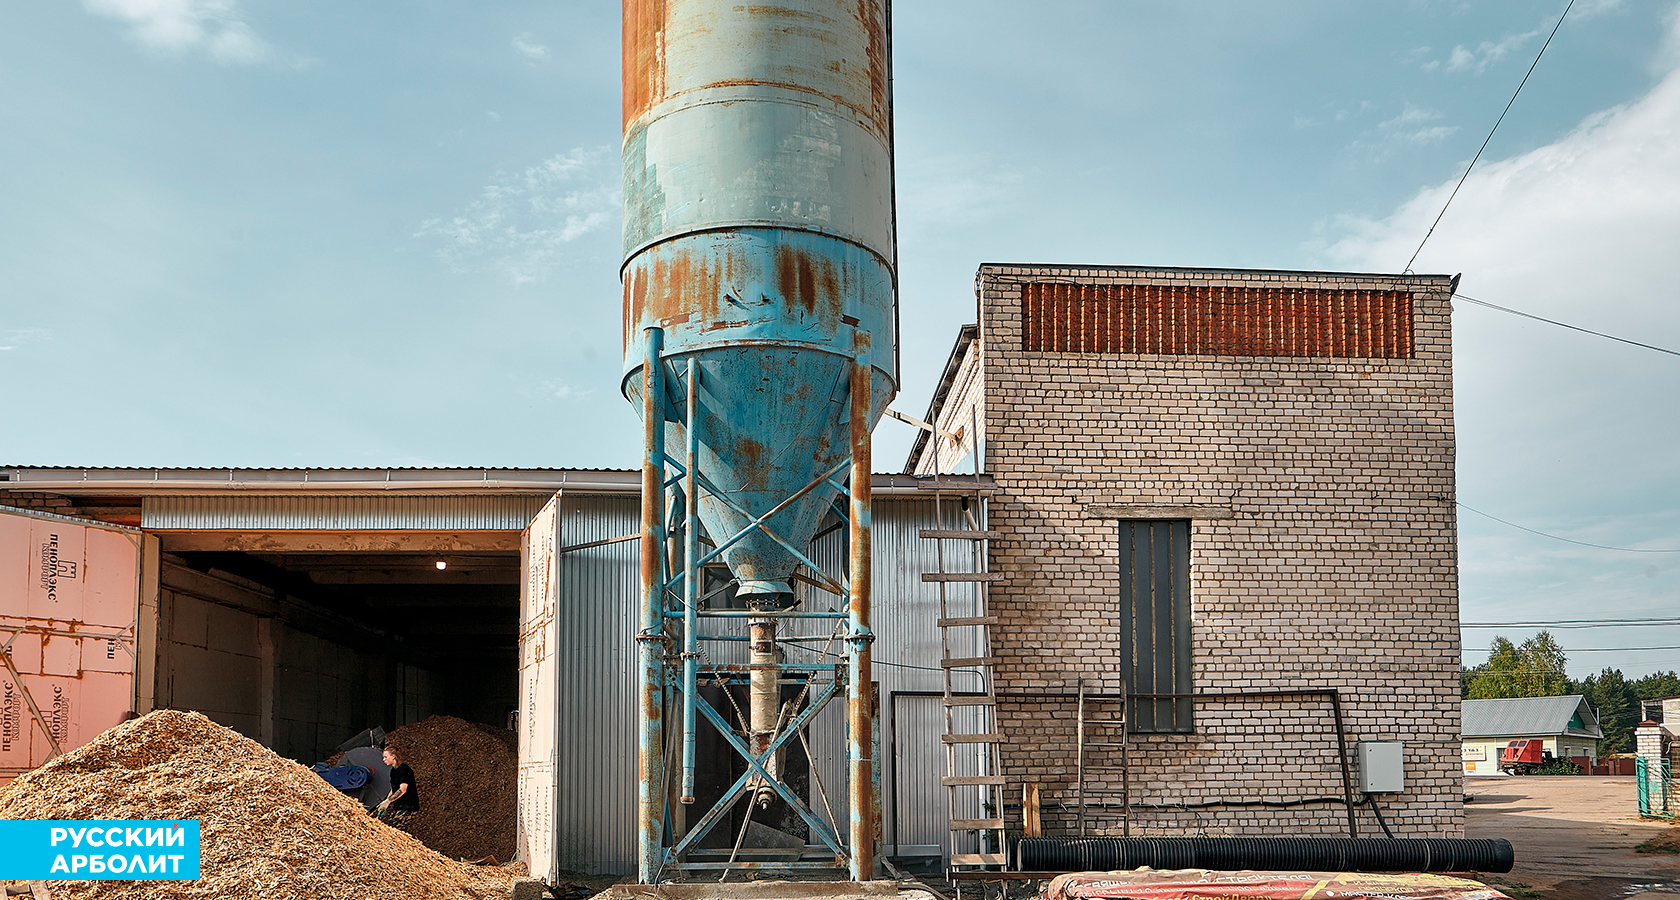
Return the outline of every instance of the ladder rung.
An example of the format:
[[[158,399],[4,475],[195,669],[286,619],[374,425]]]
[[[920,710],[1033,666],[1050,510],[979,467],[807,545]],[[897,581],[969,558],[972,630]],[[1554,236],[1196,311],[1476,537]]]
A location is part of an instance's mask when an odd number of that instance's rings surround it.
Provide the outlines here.
[[[964,707],[987,706],[995,705],[995,699],[983,696],[967,697],[957,697],[943,698],[944,705],[950,707]]]
[[[999,625],[999,616],[989,615],[988,616],[944,618],[938,619],[936,624],[940,627],[955,627],[989,625]]]
[[[1124,743],[1116,742],[1099,742],[1085,741],[1083,746],[1087,748],[1118,748],[1126,746]]]
[[[950,830],[954,831],[965,830],[975,830],[1002,829],[1006,827],[1006,821],[1000,817],[995,819],[950,819]]]
[[[921,529],[919,533],[920,537],[926,539],[963,539],[978,540],[1001,539],[1003,532],[994,530],[962,530],[940,529]]]
[[[1126,720],[1122,719],[1085,719],[1083,724],[1092,725],[1103,725],[1116,726],[1126,724]]]
[[[949,863],[954,866],[987,866],[991,865],[1002,866],[1007,864],[1006,856],[1002,854],[951,854]]]
[[[917,479],[917,488],[924,491],[934,491],[953,494],[992,494],[995,490],[995,486],[988,484],[983,484],[976,481],[950,481],[931,479]]]
[[[942,668],[953,668],[988,665],[995,665],[1000,661],[1000,657],[979,657],[977,658],[955,658],[942,660]]]
[[[1003,785],[1007,783],[1006,776],[944,776],[941,783],[946,786],[975,785]]]
[[[1124,771],[1127,767],[1123,766],[1107,765],[1099,765],[1087,764],[1082,767],[1087,771]]]
[[[983,572],[959,572],[957,573],[923,573],[920,579],[924,582],[995,582],[1003,580],[1003,575],[999,573]]]
[[[1001,733],[986,733],[982,734],[950,734],[942,735],[943,743],[994,743],[1001,742],[1003,737]]]

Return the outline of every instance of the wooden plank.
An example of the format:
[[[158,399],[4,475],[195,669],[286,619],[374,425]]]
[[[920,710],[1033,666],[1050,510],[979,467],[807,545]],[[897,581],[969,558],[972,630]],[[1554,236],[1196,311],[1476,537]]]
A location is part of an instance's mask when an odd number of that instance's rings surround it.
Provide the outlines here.
[[[946,786],[975,785],[1002,785],[1007,783],[1006,776],[944,776],[941,783]]]
[[[940,529],[921,529],[919,533],[920,537],[926,539],[952,539],[991,540],[1002,539],[1002,531],[992,530],[962,530]]]
[[[1001,866],[1007,864],[1005,854],[952,854],[950,858],[951,865],[981,866],[994,865]]]
[[[978,697],[952,697],[943,699],[943,704],[948,707],[961,707],[990,706],[995,705],[995,700],[990,697],[976,696]]]
[[[942,735],[942,741],[949,744],[964,743],[993,743],[1000,742],[1003,736],[999,733],[985,733],[981,734],[953,734]]]
[[[1004,576],[1000,573],[980,572],[961,572],[959,573],[923,573],[920,579],[924,582],[996,582],[1004,580]]]
[[[955,831],[1001,829],[1006,827],[1005,820],[999,818],[995,819],[950,819],[950,830]]]
[[[1041,814],[1040,783],[1023,783],[1023,837],[1038,837],[1042,835]]]
[[[959,658],[942,660],[942,668],[957,668],[987,665],[996,665],[1000,661],[1000,657],[979,657],[975,658]]]

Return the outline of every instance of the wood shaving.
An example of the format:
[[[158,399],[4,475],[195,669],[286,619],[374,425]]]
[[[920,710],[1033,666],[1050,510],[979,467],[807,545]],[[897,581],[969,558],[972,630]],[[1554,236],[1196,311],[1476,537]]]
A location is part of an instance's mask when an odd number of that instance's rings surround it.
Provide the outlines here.
[[[366,900],[490,900],[509,896],[513,877],[498,868],[470,866],[445,857],[371,817],[358,802],[336,791],[315,773],[196,713],[162,709],[112,728],[88,744],[23,775],[0,792],[0,819],[200,820],[202,840],[200,881],[52,881],[54,898],[124,900],[144,898]]]
[[[455,859],[477,860],[491,855],[500,861],[511,858],[515,851],[517,808],[517,733],[476,724],[453,716],[434,715],[420,722],[399,728],[386,737],[386,746],[396,749],[414,771],[422,808],[408,830],[429,847]]]

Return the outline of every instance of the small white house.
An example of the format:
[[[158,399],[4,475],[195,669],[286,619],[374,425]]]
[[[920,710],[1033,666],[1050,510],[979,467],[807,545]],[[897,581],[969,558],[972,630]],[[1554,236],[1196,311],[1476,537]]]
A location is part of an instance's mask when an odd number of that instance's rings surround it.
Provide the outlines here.
[[[1469,700],[1462,702],[1462,749],[1465,774],[1498,775],[1500,754],[1510,741],[1521,739],[1542,739],[1544,749],[1557,758],[1585,756],[1597,760],[1596,743],[1603,736],[1595,713],[1581,694],[1551,697]]]

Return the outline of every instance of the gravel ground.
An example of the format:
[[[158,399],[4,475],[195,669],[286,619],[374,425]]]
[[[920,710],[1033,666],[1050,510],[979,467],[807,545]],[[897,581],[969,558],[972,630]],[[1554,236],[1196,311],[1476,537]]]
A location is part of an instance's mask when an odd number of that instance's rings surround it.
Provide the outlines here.
[[[1465,805],[1468,837],[1504,838],[1513,842],[1517,863],[1511,874],[1487,877],[1486,881],[1525,884],[1537,892],[1525,894],[1551,900],[1650,900],[1680,897],[1680,856],[1635,853],[1635,846],[1668,830],[1662,823],[1638,818],[1635,780],[1631,777],[1521,776],[1466,778],[1465,793],[1474,800]],[[1514,896],[1526,892],[1503,888]]]

